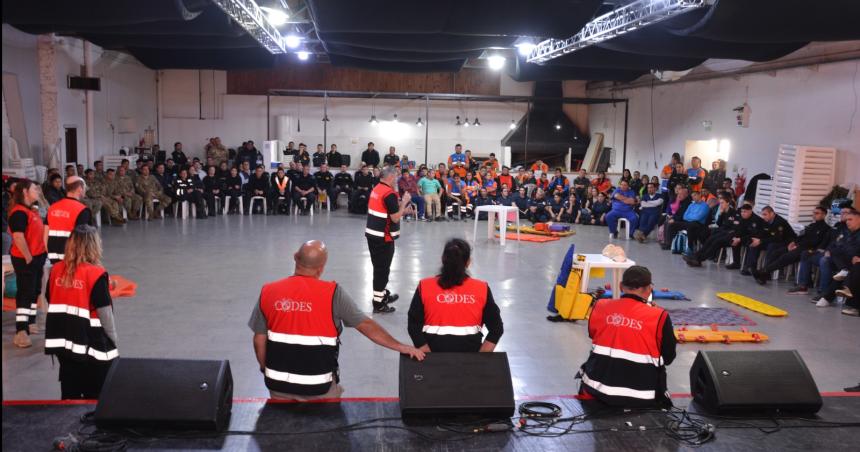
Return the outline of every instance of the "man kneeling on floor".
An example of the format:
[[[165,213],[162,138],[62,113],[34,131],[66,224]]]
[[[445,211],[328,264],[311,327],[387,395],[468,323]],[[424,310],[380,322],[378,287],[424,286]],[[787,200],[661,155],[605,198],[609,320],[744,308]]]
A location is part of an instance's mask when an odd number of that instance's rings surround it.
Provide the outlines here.
[[[577,375],[582,381],[579,393],[587,398],[594,398],[612,406],[634,407],[651,406],[664,406],[670,403],[667,392],[666,366],[672,363],[676,355],[676,341],[671,320],[665,310],[648,302],[653,288],[650,270],[641,266],[633,266],[624,271],[621,284],[623,293],[620,299],[601,300],[596,303],[589,319],[589,335],[593,342],[591,353]]]
[[[424,352],[395,340],[386,330],[358,310],[349,294],[334,281],[320,280],[327,260],[327,250],[324,242],[314,240],[304,243],[294,255],[295,269],[293,276],[264,285],[248,324],[254,332],[253,343],[256,356],[272,398],[304,400],[339,398],[344,390],[339,384],[338,364],[339,337],[344,325],[354,328],[377,344],[420,360],[424,359]]]

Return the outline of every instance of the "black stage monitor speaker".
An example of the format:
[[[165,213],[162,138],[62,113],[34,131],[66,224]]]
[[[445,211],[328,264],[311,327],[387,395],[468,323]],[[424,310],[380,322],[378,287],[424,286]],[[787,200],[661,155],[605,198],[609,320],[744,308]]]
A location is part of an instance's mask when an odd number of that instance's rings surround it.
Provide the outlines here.
[[[479,417],[483,419],[506,419],[513,416],[515,407],[511,375],[506,353],[440,353],[427,353],[425,360],[421,362],[412,359],[405,355],[401,355],[399,390],[401,413],[405,422],[468,416]]]
[[[709,411],[721,413],[740,412],[765,412],[777,410],[804,413],[815,413],[822,407],[822,399],[814,380],[800,355],[791,349],[783,351],[700,351],[694,361],[690,371],[690,385],[694,400]]]
[[[95,412],[95,422],[101,427],[158,427],[172,429],[223,430],[228,424],[232,406],[233,384],[229,361],[119,358],[115,361],[108,373]]]

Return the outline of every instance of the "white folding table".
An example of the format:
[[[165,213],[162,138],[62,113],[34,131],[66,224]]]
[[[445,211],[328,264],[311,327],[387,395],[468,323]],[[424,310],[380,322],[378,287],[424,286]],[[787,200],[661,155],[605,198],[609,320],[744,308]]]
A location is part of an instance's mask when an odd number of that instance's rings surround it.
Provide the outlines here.
[[[487,225],[488,235],[491,241],[495,233],[495,227],[494,216],[498,217],[500,225],[500,245],[504,246],[506,244],[507,222],[507,217],[509,212],[513,212],[516,219],[517,233],[517,240],[520,240],[520,228],[519,213],[517,207],[513,206],[493,205],[486,205],[482,206],[478,206],[474,211],[475,220],[474,225],[474,232],[473,236],[475,241],[477,241],[478,219],[481,212],[487,212]]]
[[[620,295],[620,282],[624,270],[636,264],[635,261],[628,259],[622,262],[617,262],[601,254],[575,254],[574,257],[573,267],[583,270],[581,285],[581,292],[586,293],[589,289],[590,270],[596,268],[603,268],[611,271],[612,286],[612,297],[617,299]],[[579,261],[576,256],[585,256],[585,261]]]

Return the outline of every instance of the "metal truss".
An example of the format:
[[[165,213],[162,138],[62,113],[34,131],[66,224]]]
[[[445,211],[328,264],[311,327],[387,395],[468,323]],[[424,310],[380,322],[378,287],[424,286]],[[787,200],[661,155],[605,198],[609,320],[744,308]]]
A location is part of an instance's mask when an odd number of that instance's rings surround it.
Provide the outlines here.
[[[714,0],[637,0],[617,8],[586,23],[579,33],[569,38],[561,40],[549,39],[538,44],[525,60],[530,63],[542,63],[586,47],[624,34],[645,26],[650,25],[689,11],[711,5]]]
[[[243,28],[262,45],[273,54],[280,54],[287,53],[287,49],[283,38],[280,33],[266,18],[265,14],[254,0],[212,0],[216,5],[226,13],[229,17]]]

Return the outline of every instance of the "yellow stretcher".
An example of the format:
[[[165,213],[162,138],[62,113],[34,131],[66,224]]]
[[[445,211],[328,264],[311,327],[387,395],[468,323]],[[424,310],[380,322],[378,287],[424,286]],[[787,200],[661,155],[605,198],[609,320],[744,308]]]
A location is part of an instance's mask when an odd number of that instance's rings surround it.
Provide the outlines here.
[[[538,230],[532,227],[526,226],[520,226],[520,232],[530,234],[550,236],[559,237],[565,237],[570,236],[575,234],[575,231],[572,230],[568,231],[558,231],[554,232],[544,231]],[[517,230],[516,226],[510,225],[506,227],[508,231],[516,232]]]
[[[717,293],[716,296],[721,299],[767,316],[780,317],[788,316],[788,312],[773,306],[736,293],[724,292],[722,293]]]
[[[712,326],[710,330],[700,329],[689,330],[684,327],[674,330],[675,336],[679,343],[689,343],[693,342],[704,343],[714,343],[718,342],[728,344],[734,342],[752,342],[757,343],[769,340],[768,336],[760,332],[750,332],[744,327],[741,331],[731,330],[720,331],[716,326]]]

